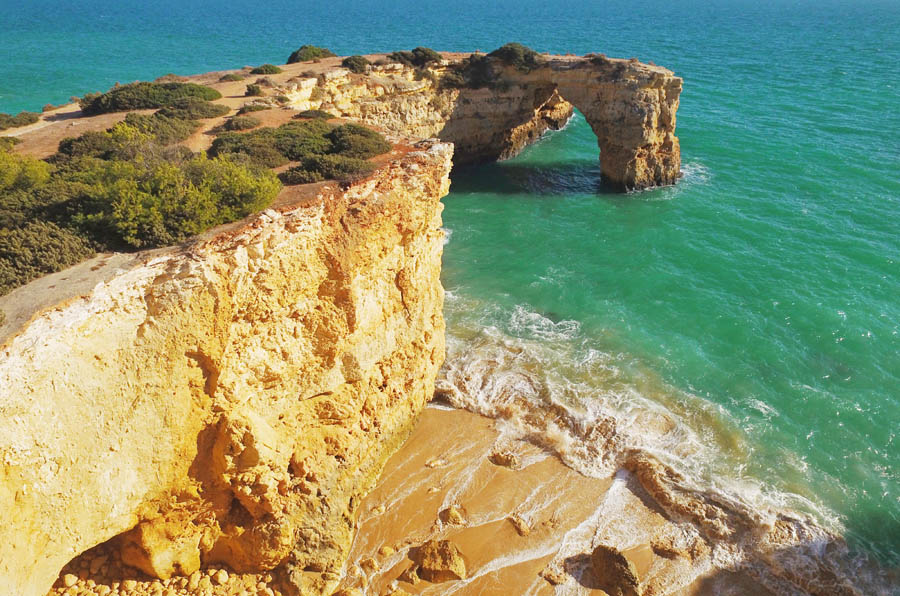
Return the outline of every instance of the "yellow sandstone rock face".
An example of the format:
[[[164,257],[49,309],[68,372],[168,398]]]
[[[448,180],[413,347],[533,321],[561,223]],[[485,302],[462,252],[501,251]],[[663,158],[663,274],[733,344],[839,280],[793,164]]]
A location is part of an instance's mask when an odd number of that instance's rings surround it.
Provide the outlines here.
[[[86,549],[111,539],[124,561],[160,578],[191,573],[202,563],[223,564],[238,572],[270,570],[295,592],[320,593],[332,590],[350,545],[359,499],[372,487],[387,457],[404,441],[433,390],[436,373],[444,356],[443,292],[439,280],[442,239],[439,199],[447,192],[452,146],[425,142],[350,188],[326,187],[315,200],[271,210],[179,249],[171,249],[123,270],[88,294],[41,313],[0,348],[0,594],[34,596],[46,593],[64,564]]]
[[[428,69],[427,78],[419,71],[397,64],[373,67],[367,75],[352,74],[348,69],[336,69],[314,77],[298,77],[279,90],[296,109],[321,109],[370,124],[409,138],[437,138],[454,143],[456,164],[510,158],[549,129],[559,129],[572,114],[573,106],[581,111],[597,136],[605,182],[625,190],[672,184],[680,177],[680,146],[674,130],[683,80],[664,68],[631,60],[549,56],[544,65],[525,74],[511,67],[500,68],[493,85],[476,89],[443,88],[439,80],[452,69],[449,62]]]

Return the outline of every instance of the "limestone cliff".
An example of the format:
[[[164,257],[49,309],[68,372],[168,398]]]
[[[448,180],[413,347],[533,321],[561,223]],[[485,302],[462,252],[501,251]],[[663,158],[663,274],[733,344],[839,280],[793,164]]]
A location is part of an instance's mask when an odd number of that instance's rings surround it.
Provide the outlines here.
[[[334,585],[351,541],[357,505],[375,481],[387,457],[404,440],[432,392],[435,377],[444,355],[443,294],[439,279],[442,241],[439,198],[447,193],[452,146],[425,142],[380,168],[376,174],[345,189],[325,185],[314,200],[279,207],[123,269],[85,295],[40,312],[0,350],[0,512],[0,594],[34,596],[46,593],[63,565],[82,551],[113,538],[123,560],[157,577],[190,573],[202,563],[223,563],[236,571],[270,570],[294,591],[319,593]]]
[[[436,137],[455,144],[455,163],[489,161],[513,156],[548,129],[559,129],[572,114],[573,106],[581,111],[597,136],[603,175],[607,184],[628,190],[672,184],[680,177],[680,149],[675,130],[682,80],[665,68],[629,60],[594,57],[549,57],[541,67],[524,73],[511,66],[497,66],[494,84],[480,88],[449,88],[441,83],[442,77],[453,68],[453,60],[424,70],[394,64],[373,67],[367,75],[354,74],[343,68],[294,77],[279,89],[296,109],[325,109],[410,138]]]

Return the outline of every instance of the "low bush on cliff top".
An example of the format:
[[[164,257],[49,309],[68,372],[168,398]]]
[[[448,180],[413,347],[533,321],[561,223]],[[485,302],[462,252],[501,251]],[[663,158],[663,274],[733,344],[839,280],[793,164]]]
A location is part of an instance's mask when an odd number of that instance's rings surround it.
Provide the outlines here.
[[[544,59],[535,51],[519,43],[509,43],[485,55],[471,55],[465,59],[442,77],[440,85],[445,88],[456,88],[465,87],[476,88],[496,86],[503,66],[512,66],[521,72],[526,73],[540,67],[544,64]]]
[[[258,84],[247,84],[244,95],[250,97],[258,96],[262,96],[263,92],[261,86]]]
[[[363,159],[338,155],[315,155],[302,160],[300,164],[282,173],[279,177],[286,184],[300,184],[321,181],[327,179],[333,179],[343,182],[348,182],[366,177],[374,171],[375,165]]]
[[[528,47],[518,43],[508,43],[486,55],[490,58],[497,59],[508,65],[513,67],[522,72],[528,72],[543,65],[544,61],[536,51]]]
[[[274,173],[229,155],[211,158],[174,144],[188,135],[198,126],[195,121],[156,115],[129,114],[125,120],[105,131],[95,131],[61,141],[59,153],[46,161],[0,150],[0,295],[41,275],[62,269],[91,256],[95,250],[120,250],[161,246],[180,242],[211,227],[237,219],[267,207],[282,187]]]
[[[250,74],[262,75],[277,74],[284,72],[282,69],[272,64],[264,64],[254,68],[250,72]]]
[[[35,123],[39,120],[39,114],[31,112],[23,111],[14,116],[4,113],[0,113],[0,131],[11,128],[20,127]]]
[[[270,110],[273,106],[265,104],[248,104],[243,106],[238,110],[237,114],[240,115],[261,111]]]
[[[192,83],[169,82],[163,83],[138,82],[122,86],[118,86],[104,93],[88,94],[79,100],[83,113],[87,115],[94,115],[111,112],[161,108],[173,105],[177,100],[187,97],[193,97],[208,101],[215,100],[221,98],[221,94],[212,88]]]
[[[323,118],[312,118],[292,121],[277,128],[261,128],[248,133],[226,133],[219,136],[213,143],[209,151],[212,156],[238,155],[252,163],[271,168],[293,161],[300,162],[289,174],[283,174],[280,179],[287,184],[298,184],[332,178],[344,181],[369,174],[375,167],[364,160],[391,150],[391,145],[380,133],[356,124],[332,125]]]
[[[0,151],[7,151],[11,149],[16,145],[22,142],[18,137],[0,137]]]
[[[366,67],[371,64],[366,58],[360,55],[354,55],[343,59],[341,65],[353,72],[358,74],[362,74],[366,72]]]
[[[388,59],[392,61],[401,63],[410,66],[421,68],[430,63],[441,62],[442,58],[439,53],[429,48],[420,46],[415,48],[411,51],[402,51],[394,52],[388,55]]]
[[[224,126],[225,130],[232,131],[248,130],[256,127],[260,125],[261,121],[257,118],[250,116],[235,116],[225,122]]]
[[[185,120],[205,119],[217,117],[227,114],[231,109],[226,106],[221,104],[217,104],[195,97],[186,97],[175,100],[171,105],[161,109],[158,114],[163,116]]]
[[[367,159],[390,151],[392,146],[380,133],[366,127],[355,124],[344,124],[333,129],[324,136],[331,141],[332,147],[331,152],[347,157]]]
[[[0,228],[0,295],[4,295],[17,287],[47,274],[61,270],[93,256],[94,250],[88,241],[72,232],[49,222],[38,221],[28,223],[18,228]]]
[[[54,162],[60,163],[76,157],[93,157],[109,160],[115,159],[122,160],[133,159],[144,152],[151,146],[158,148],[185,140],[200,126],[196,121],[171,118],[159,114],[147,115],[132,113],[126,116],[125,120],[104,131],[90,131],[76,138],[66,138],[60,142],[57,154],[50,159]]]
[[[336,118],[336,116],[329,112],[321,110],[312,109],[303,111],[297,114],[292,118],[297,119],[323,119],[327,120]]]
[[[238,74],[234,73],[229,73],[222,76],[219,80],[221,82],[235,82],[244,80],[244,77]]]
[[[290,55],[286,63],[290,64],[309,61],[329,57],[335,57],[336,55],[328,49],[311,45],[304,45]]]

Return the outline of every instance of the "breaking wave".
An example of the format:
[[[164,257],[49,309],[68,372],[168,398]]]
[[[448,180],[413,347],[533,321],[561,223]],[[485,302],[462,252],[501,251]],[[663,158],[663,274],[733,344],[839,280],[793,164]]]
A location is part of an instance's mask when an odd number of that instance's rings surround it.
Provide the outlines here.
[[[587,476],[607,478],[626,470],[638,478],[645,490],[672,519],[690,525],[713,546],[716,566],[744,568],[778,593],[892,594],[882,571],[861,555],[852,555],[841,537],[842,527],[836,515],[809,497],[781,490],[746,472],[750,447],[716,404],[674,389],[647,373],[635,375],[629,358],[596,349],[575,320],[557,320],[552,313],[538,313],[521,305],[505,310],[498,305],[486,305],[448,291],[445,309],[448,318],[447,359],[438,380],[438,397],[453,406],[492,418],[506,440],[526,440],[559,457],[566,465]]]

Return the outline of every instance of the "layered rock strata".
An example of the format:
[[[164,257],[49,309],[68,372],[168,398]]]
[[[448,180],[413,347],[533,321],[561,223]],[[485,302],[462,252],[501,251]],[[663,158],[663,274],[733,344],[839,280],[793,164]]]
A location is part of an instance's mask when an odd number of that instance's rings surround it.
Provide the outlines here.
[[[7,340],[0,351],[0,512],[0,593],[34,596],[46,593],[64,564],[85,550],[112,538],[123,561],[155,577],[190,574],[202,564],[222,564],[237,572],[271,570],[287,592],[322,593],[334,587],[350,544],[359,499],[372,487],[386,459],[407,436],[434,388],[434,380],[444,355],[443,294],[439,279],[442,238],[439,199],[447,192],[452,146],[430,141],[394,159],[370,178],[343,189],[325,185],[314,200],[280,207],[125,268],[84,295],[37,314],[25,328]]]
[[[682,80],[667,69],[630,60],[607,59],[598,56],[592,57],[549,57],[541,67],[524,73],[513,67],[498,65],[494,83],[481,88],[447,88],[441,80],[455,68],[452,60],[426,70],[395,64],[376,66],[363,76],[341,68],[291,79],[278,90],[297,109],[323,109],[411,138],[436,137],[456,144],[456,164],[503,159],[514,155],[548,129],[559,129],[573,113],[573,106],[581,111],[597,136],[604,180],[613,187],[630,190],[673,184],[680,176],[680,146],[675,130]]]

